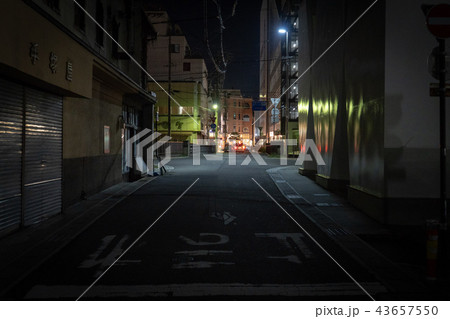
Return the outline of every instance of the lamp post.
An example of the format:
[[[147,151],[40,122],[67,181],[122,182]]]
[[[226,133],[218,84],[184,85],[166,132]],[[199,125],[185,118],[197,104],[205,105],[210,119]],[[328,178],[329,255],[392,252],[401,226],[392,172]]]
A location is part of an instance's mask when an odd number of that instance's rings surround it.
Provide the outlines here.
[[[216,103],[212,105],[212,107],[214,111],[214,122],[215,126],[214,130],[215,134],[215,139],[217,143],[218,131],[218,103],[217,105]]]
[[[281,34],[285,34],[285,89],[289,88],[289,71],[290,73],[289,65],[288,61],[289,57],[288,30],[285,28],[281,28],[277,31]],[[285,101],[284,110],[281,115],[281,125],[282,125],[281,129],[282,133],[284,133],[286,139],[288,139],[288,119],[290,107],[289,104],[289,95],[288,97],[289,91],[288,93],[286,90],[285,97]]]

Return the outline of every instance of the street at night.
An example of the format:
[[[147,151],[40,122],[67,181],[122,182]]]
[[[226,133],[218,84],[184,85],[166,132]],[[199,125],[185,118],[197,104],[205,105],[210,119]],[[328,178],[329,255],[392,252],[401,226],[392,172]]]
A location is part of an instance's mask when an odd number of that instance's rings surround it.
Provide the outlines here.
[[[450,245],[448,210],[449,161],[447,156],[450,116],[447,105],[449,74],[450,3],[415,0],[94,0],[2,0],[0,6],[0,155],[0,300],[9,314],[19,300],[18,317],[39,314],[51,319],[66,304],[65,313],[78,317],[99,310],[104,318],[138,317],[148,304],[166,317],[228,317],[238,315],[262,318],[314,318],[335,316],[373,318],[398,316],[448,318],[450,309]],[[45,309],[46,301],[58,306]]]
[[[217,158],[204,159],[194,167],[192,157],[172,159],[167,174],[149,180],[132,194],[122,200],[66,246],[9,290],[4,296],[9,299],[54,300],[135,300],[211,300],[258,300],[262,299],[289,300],[346,300],[421,299],[438,297],[424,290],[419,283],[411,283],[412,277],[396,278],[402,271],[374,252],[368,244],[350,236],[350,230],[336,227],[329,215],[345,209],[338,197],[316,186],[306,176],[302,186],[294,185],[297,189],[286,187],[290,175],[296,170],[295,159],[288,159],[289,166],[279,166],[280,158],[262,158],[267,165],[258,165],[254,159],[247,165],[241,165],[248,155],[219,154]],[[348,227],[355,223],[367,228],[366,232],[383,232],[362,216],[355,215]],[[230,157],[236,156],[236,165],[230,165]],[[367,264],[368,258],[372,258],[372,265]],[[376,263],[383,263],[383,267],[376,267]]]

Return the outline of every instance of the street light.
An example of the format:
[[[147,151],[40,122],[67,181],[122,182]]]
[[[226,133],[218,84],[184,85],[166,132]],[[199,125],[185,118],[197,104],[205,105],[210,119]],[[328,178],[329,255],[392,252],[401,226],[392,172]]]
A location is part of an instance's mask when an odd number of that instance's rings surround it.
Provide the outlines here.
[[[286,91],[285,94],[285,104],[284,111],[281,115],[282,121],[282,133],[284,133],[286,139],[288,139],[288,123],[290,108],[289,103],[289,99],[288,94],[290,93]],[[285,34],[285,70],[286,74],[285,85],[286,90],[289,86],[289,70],[290,72],[288,61],[289,57],[288,46],[289,46],[288,41],[288,30],[284,28],[279,28],[278,31],[281,34]],[[284,117],[283,119],[283,114],[284,113]]]
[[[217,104],[213,104],[213,106],[212,106],[214,110],[217,110],[218,106]]]

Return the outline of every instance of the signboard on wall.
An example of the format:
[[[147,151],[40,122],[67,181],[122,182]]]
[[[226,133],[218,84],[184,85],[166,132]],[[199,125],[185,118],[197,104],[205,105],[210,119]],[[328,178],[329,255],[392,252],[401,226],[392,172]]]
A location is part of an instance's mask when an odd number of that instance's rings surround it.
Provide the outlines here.
[[[110,152],[110,127],[105,125],[104,128],[104,154],[109,154]]]
[[[252,110],[255,111],[265,111],[266,109],[266,101],[253,101],[252,104]]]

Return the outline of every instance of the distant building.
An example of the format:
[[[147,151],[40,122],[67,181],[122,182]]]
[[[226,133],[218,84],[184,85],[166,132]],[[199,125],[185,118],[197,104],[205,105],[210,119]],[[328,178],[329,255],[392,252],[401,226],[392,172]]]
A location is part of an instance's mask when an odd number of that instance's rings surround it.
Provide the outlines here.
[[[226,89],[221,91],[221,104],[220,102],[221,109],[220,118],[221,128],[220,132],[224,141],[231,136],[239,137],[247,145],[252,145],[253,141],[253,123],[254,119],[252,109],[252,98],[247,98],[243,97],[240,90]]]
[[[280,98],[281,92],[281,48],[280,44],[283,39],[278,30],[280,23],[279,8],[276,6],[279,1],[273,0],[263,0],[260,15],[260,90],[259,100],[267,102],[267,108],[271,107],[271,98]],[[260,118],[255,125],[262,128],[263,134],[269,141],[281,133],[280,116],[281,105],[279,105],[264,113],[264,116],[260,117],[263,113],[262,111],[255,112],[255,117]]]
[[[167,12],[158,10],[146,12],[149,21],[153,26],[156,32],[155,36],[149,39],[147,47],[148,56],[147,69],[150,74],[160,85],[150,79],[148,86],[149,90],[156,92],[159,100],[156,104],[156,128],[159,133],[168,134],[169,122],[169,103],[171,112],[170,121],[171,134],[172,140],[189,141],[205,138],[208,134],[208,119],[211,112],[211,101],[208,97],[208,72],[203,58],[192,55],[187,40],[179,26],[171,22]],[[170,84],[170,93],[173,98],[169,100],[168,94]]]
[[[124,1],[115,0],[77,1],[84,9],[79,8],[73,1],[49,1],[33,0],[27,1],[5,0],[0,2],[0,31],[2,42],[0,54],[0,194],[0,235],[24,226],[33,224],[59,213],[68,205],[119,182],[141,176],[125,164],[126,140],[144,128],[153,128],[152,111],[156,98],[147,91],[146,78],[139,66],[134,63],[124,51],[130,52],[139,63],[146,64],[145,48],[151,29],[142,9],[142,1],[134,1],[134,6],[127,5]],[[101,25],[96,25],[82,10],[87,10]],[[103,27],[116,41],[111,40],[102,29]]]
[[[299,31],[299,6],[300,0],[286,0],[280,8],[280,22],[278,29],[281,40],[281,92],[284,93],[281,97],[280,106],[281,111],[280,118],[280,129],[282,138],[288,139],[297,140],[297,145],[288,146],[288,153],[293,153],[299,150],[298,143],[299,134],[298,133],[298,87],[297,80],[299,76],[299,63],[298,59],[299,53],[298,41]]]

